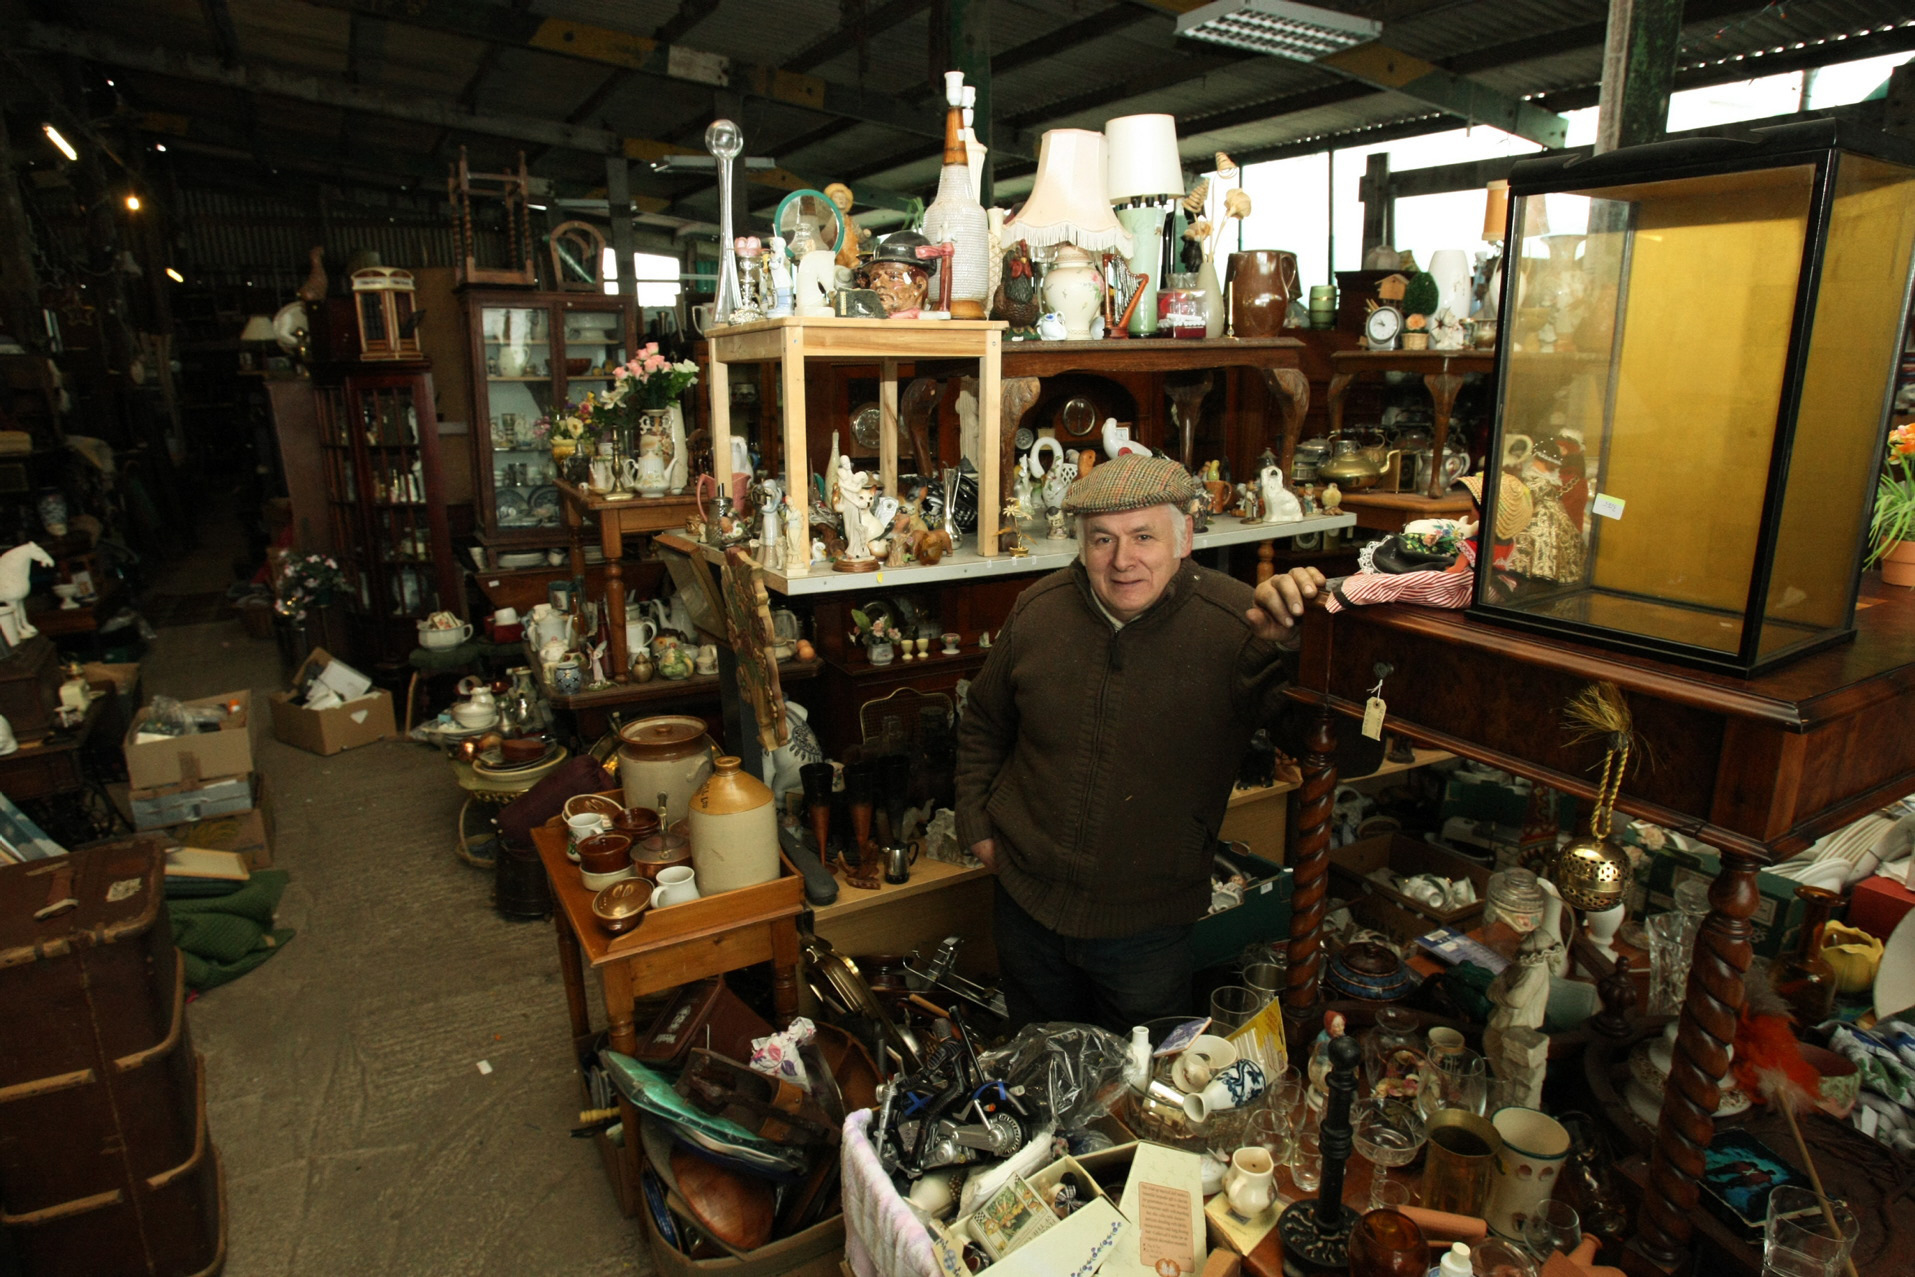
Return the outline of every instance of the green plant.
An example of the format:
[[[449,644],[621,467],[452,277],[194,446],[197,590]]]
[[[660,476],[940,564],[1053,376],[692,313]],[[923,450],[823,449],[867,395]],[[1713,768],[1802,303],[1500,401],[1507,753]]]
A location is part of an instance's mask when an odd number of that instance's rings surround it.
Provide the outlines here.
[[[1871,523],[1870,552],[1864,566],[1873,567],[1900,541],[1915,540],[1915,422],[1893,427],[1890,433],[1886,458],[1880,478]]]
[[[1419,272],[1408,282],[1403,299],[1403,310],[1406,315],[1421,315],[1430,316],[1434,314],[1440,302],[1440,294],[1438,286],[1432,275],[1427,272]]]

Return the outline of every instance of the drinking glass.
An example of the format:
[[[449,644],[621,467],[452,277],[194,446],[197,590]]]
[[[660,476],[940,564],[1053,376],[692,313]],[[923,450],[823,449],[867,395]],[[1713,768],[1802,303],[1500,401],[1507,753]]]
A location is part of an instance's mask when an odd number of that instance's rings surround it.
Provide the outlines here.
[[[1397,1101],[1370,1099],[1352,1105],[1351,1116],[1355,1146],[1372,1164],[1369,1210],[1381,1209],[1380,1185],[1385,1182],[1387,1169],[1406,1165],[1413,1160],[1425,1142],[1427,1133],[1423,1120],[1410,1104]]]
[[[1356,1221],[1351,1231],[1348,1253],[1351,1277],[1421,1277],[1429,1269],[1429,1245],[1420,1227],[1406,1215],[1394,1209],[1374,1208]]]
[[[1813,1266],[1806,1269],[1817,1277],[1832,1276],[1843,1271],[1859,1233],[1859,1221],[1844,1201],[1828,1199],[1835,1223],[1833,1230],[1818,1198],[1812,1191],[1792,1185],[1776,1188],[1770,1195],[1764,1237],[1764,1263],[1775,1267],[1774,1259],[1801,1267],[1804,1261]]]
[[[1679,1012],[1685,993],[1699,922],[1694,915],[1677,909],[1646,918],[1644,925],[1650,954],[1651,970],[1647,1011],[1653,1015],[1667,1015]]]
[[[1259,1108],[1251,1111],[1243,1139],[1243,1146],[1255,1146],[1266,1150],[1276,1165],[1287,1164],[1294,1150],[1295,1133],[1288,1114],[1269,1108]]]
[[[1222,986],[1211,995],[1210,1008],[1212,1023],[1211,1031],[1221,1036],[1227,1036],[1239,1028],[1260,1010],[1264,1004],[1253,989],[1243,986]]]
[[[1421,1071],[1417,1096],[1419,1108],[1425,1118],[1444,1108],[1459,1108],[1480,1116],[1484,1114],[1489,1092],[1489,1074],[1486,1059],[1467,1047],[1428,1056]]]
[[[1257,993],[1263,1005],[1267,1005],[1283,992],[1286,982],[1286,969],[1274,963],[1258,962],[1245,966],[1242,977],[1244,986]]]
[[[1532,1214],[1522,1221],[1523,1241],[1539,1263],[1546,1264],[1551,1254],[1559,1251],[1566,1256],[1575,1249],[1581,1240],[1580,1218],[1574,1208],[1563,1202],[1551,1199],[1543,1201]]]
[[[1296,1136],[1290,1163],[1291,1178],[1299,1193],[1316,1193],[1321,1184],[1322,1162],[1319,1135],[1313,1131],[1303,1131]]]

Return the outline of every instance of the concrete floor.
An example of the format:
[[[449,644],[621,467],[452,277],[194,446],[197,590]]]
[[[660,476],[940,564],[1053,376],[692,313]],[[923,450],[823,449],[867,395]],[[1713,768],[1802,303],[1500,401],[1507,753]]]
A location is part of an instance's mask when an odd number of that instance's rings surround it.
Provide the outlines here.
[[[491,877],[455,858],[453,826],[462,796],[440,754],[422,745],[390,741],[323,758],[278,743],[268,732],[255,763],[270,781],[277,824],[276,863],[292,875],[280,916],[299,936],[261,968],[193,1003],[189,1028],[206,1062],[211,1133],[224,1163],[228,1207],[228,1277],[329,1277],[361,1273],[495,1277],[650,1273],[640,1225],[620,1217],[592,1142],[568,1138],[579,1104],[553,931],[549,923],[507,923],[490,908]],[[257,700],[282,687],[274,643],[249,639],[235,621],[162,629],[144,666],[145,692],[190,697],[249,687]],[[198,552],[158,575],[156,592],[221,589],[237,539],[210,517]]]

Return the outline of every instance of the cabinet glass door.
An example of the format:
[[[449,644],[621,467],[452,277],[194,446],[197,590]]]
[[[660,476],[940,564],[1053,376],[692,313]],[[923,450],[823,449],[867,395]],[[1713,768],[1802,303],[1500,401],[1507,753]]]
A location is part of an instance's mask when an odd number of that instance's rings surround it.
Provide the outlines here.
[[[549,309],[541,305],[528,307],[490,306],[481,309],[493,494],[492,526],[504,531],[559,527],[561,510],[544,423],[563,400],[556,400]]]
[[[564,390],[567,401],[577,404],[589,393],[604,394],[612,388],[614,370],[629,358],[624,311],[617,309],[597,309],[569,306],[559,316],[563,325],[563,358]]]

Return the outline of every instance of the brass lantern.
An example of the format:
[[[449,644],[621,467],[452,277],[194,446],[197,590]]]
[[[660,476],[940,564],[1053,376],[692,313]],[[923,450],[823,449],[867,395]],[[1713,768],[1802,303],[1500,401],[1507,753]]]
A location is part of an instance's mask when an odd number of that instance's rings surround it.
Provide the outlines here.
[[[351,283],[362,358],[369,361],[417,361],[423,358],[416,331],[423,314],[415,310],[413,277],[408,270],[386,267],[369,267],[352,272]]]

